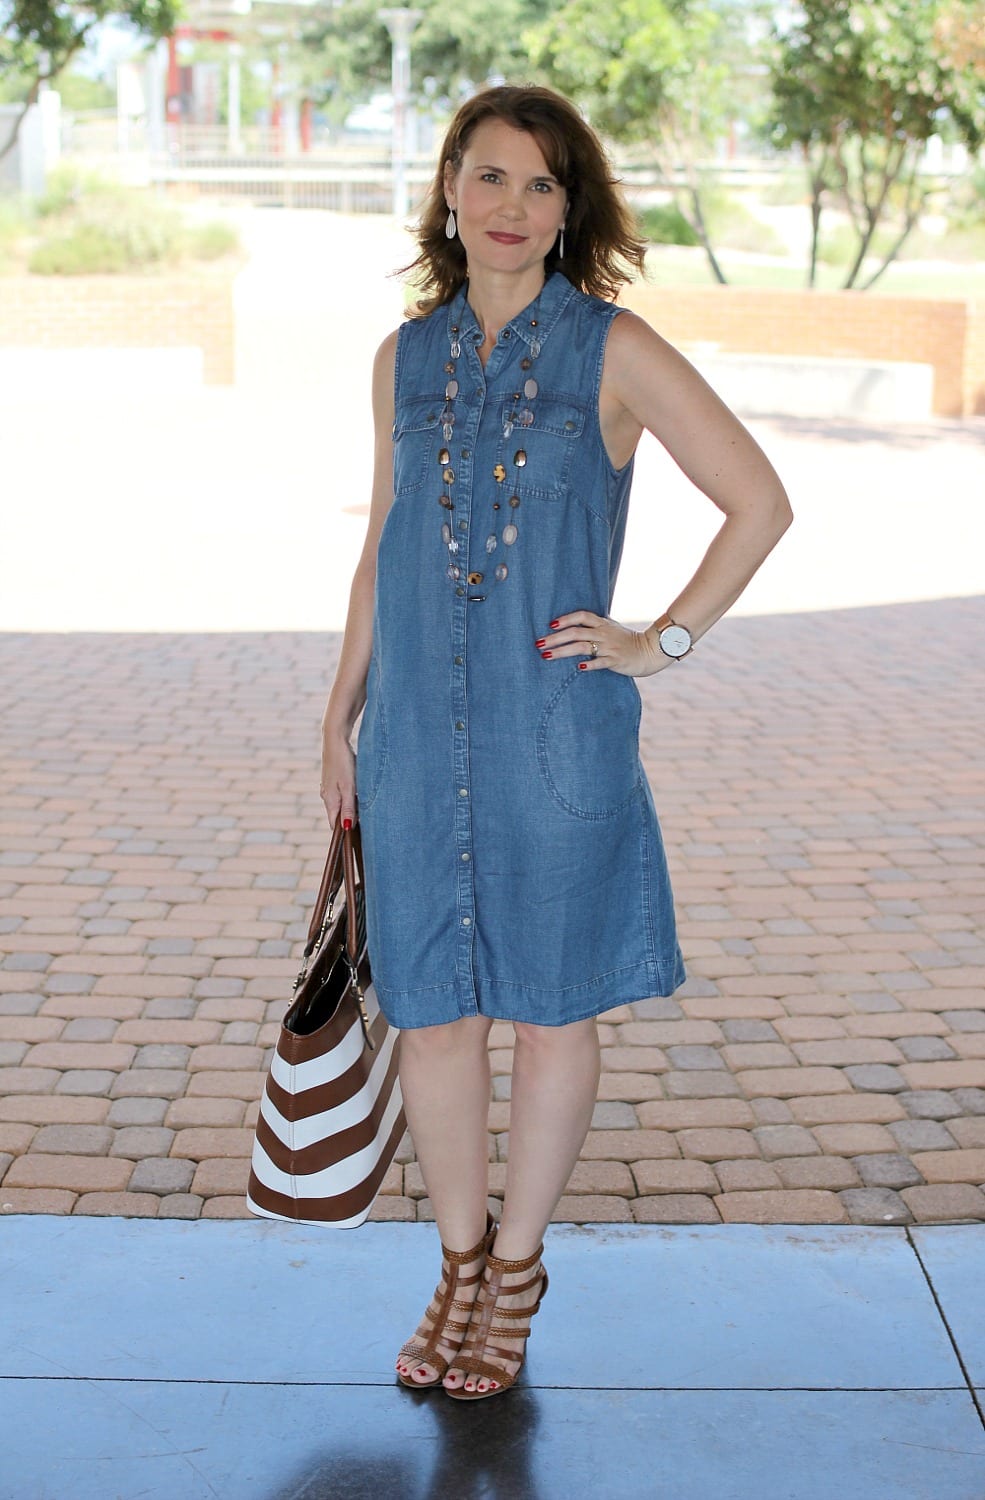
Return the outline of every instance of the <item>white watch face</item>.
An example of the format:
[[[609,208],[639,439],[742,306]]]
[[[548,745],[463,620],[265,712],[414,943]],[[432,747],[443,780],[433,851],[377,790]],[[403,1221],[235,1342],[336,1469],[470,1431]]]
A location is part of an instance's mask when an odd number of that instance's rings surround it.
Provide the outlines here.
[[[689,631],[683,626],[672,624],[662,630],[659,637],[659,644],[664,653],[673,657],[680,657],[686,654],[691,646],[691,639]]]

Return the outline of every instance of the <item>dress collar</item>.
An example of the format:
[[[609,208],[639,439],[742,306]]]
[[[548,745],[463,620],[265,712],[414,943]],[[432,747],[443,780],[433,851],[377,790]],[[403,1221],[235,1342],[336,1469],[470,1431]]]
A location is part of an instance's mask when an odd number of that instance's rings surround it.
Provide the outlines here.
[[[576,289],[560,271],[554,271],[547,279],[540,293],[506,325],[515,336],[530,345],[537,339],[542,347]],[[468,285],[467,280],[448,305],[447,326],[449,341],[453,338],[452,328],[457,324],[460,341],[481,330],[467,297]],[[536,318],[536,324],[532,325],[532,318]]]

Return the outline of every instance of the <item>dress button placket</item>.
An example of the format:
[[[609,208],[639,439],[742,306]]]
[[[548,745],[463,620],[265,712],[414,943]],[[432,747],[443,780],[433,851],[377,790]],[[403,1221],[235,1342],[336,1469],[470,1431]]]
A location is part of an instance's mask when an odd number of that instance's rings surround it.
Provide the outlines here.
[[[459,1003],[462,1015],[479,1014],[472,962],[475,921],[475,897],[471,855],[472,837],[468,735],[467,688],[468,656],[467,644],[469,599],[465,590],[457,590],[449,596],[452,610],[452,730],[456,819],[456,844],[458,852],[458,889],[459,935],[456,965],[460,982],[460,992],[468,997]],[[456,433],[461,442],[462,463],[456,482],[456,506],[465,513],[458,521],[460,531],[470,532],[473,467],[469,462],[474,446],[483,407],[484,386],[477,385],[475,405],[470,410],[460,403],[460,417],[465,419],[464,430]],[[476,350],[467,346],[469,362],[481,367]]]

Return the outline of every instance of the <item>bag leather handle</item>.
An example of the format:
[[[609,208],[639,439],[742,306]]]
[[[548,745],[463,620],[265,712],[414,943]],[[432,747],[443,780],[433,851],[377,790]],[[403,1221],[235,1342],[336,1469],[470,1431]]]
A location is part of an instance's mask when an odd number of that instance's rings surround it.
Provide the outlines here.
[[[334,900],[341,884],[341,853],[343,838],[343,831],[340,818],[334,829],[316,900],[314,911],[309,926],[304,954],[305,959],[310,957],[320,934],[329,903]]]
[[[360,834],[358,824],[355,829],[344,831],[342,848],[343,860],[343,873],[346,895],[347,927],[347,951],[352,969],[358,964],[359,948],[356,894],[357,885],[356,874],[358,868],[359,884],[365,886]]]

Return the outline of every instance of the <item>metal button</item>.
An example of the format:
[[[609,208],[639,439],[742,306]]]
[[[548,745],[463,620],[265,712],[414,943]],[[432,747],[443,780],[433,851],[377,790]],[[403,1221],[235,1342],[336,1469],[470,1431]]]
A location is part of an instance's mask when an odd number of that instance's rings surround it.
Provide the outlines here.
[[[462,459],[466,459],[470,458],[471,454],[471,449],[464,447],[460,451],[460,455]]]
[[[468,788],[463,787],[459,789],[459,793],[460,797],[468,797]]]
[[[462,596],[465,594],[465,590],[462,586],[458,586],[455,591],[457,596]]]
[[[511,337],[511,333],[509,329],[504,329],[501,336],[503,340],[507,340]]]
[[[456,730],[462,731],[465,727],[464,721],[456,721],[455,726]]]
[[[460,857],[462,861],[466,861],[466,862],[470,860],[470,853],[467,852],[463,852]]]
[[[463,531],[467,530],[467,521],[463,520],[459,520],[459,529]]]
[[[457,665],[463,664],[463,657],[460,655],[456,655],[453,662]]]
[[[462,925],[465,927],[469,927],[471,924],[471,918],[467,916],[462,918]]]

